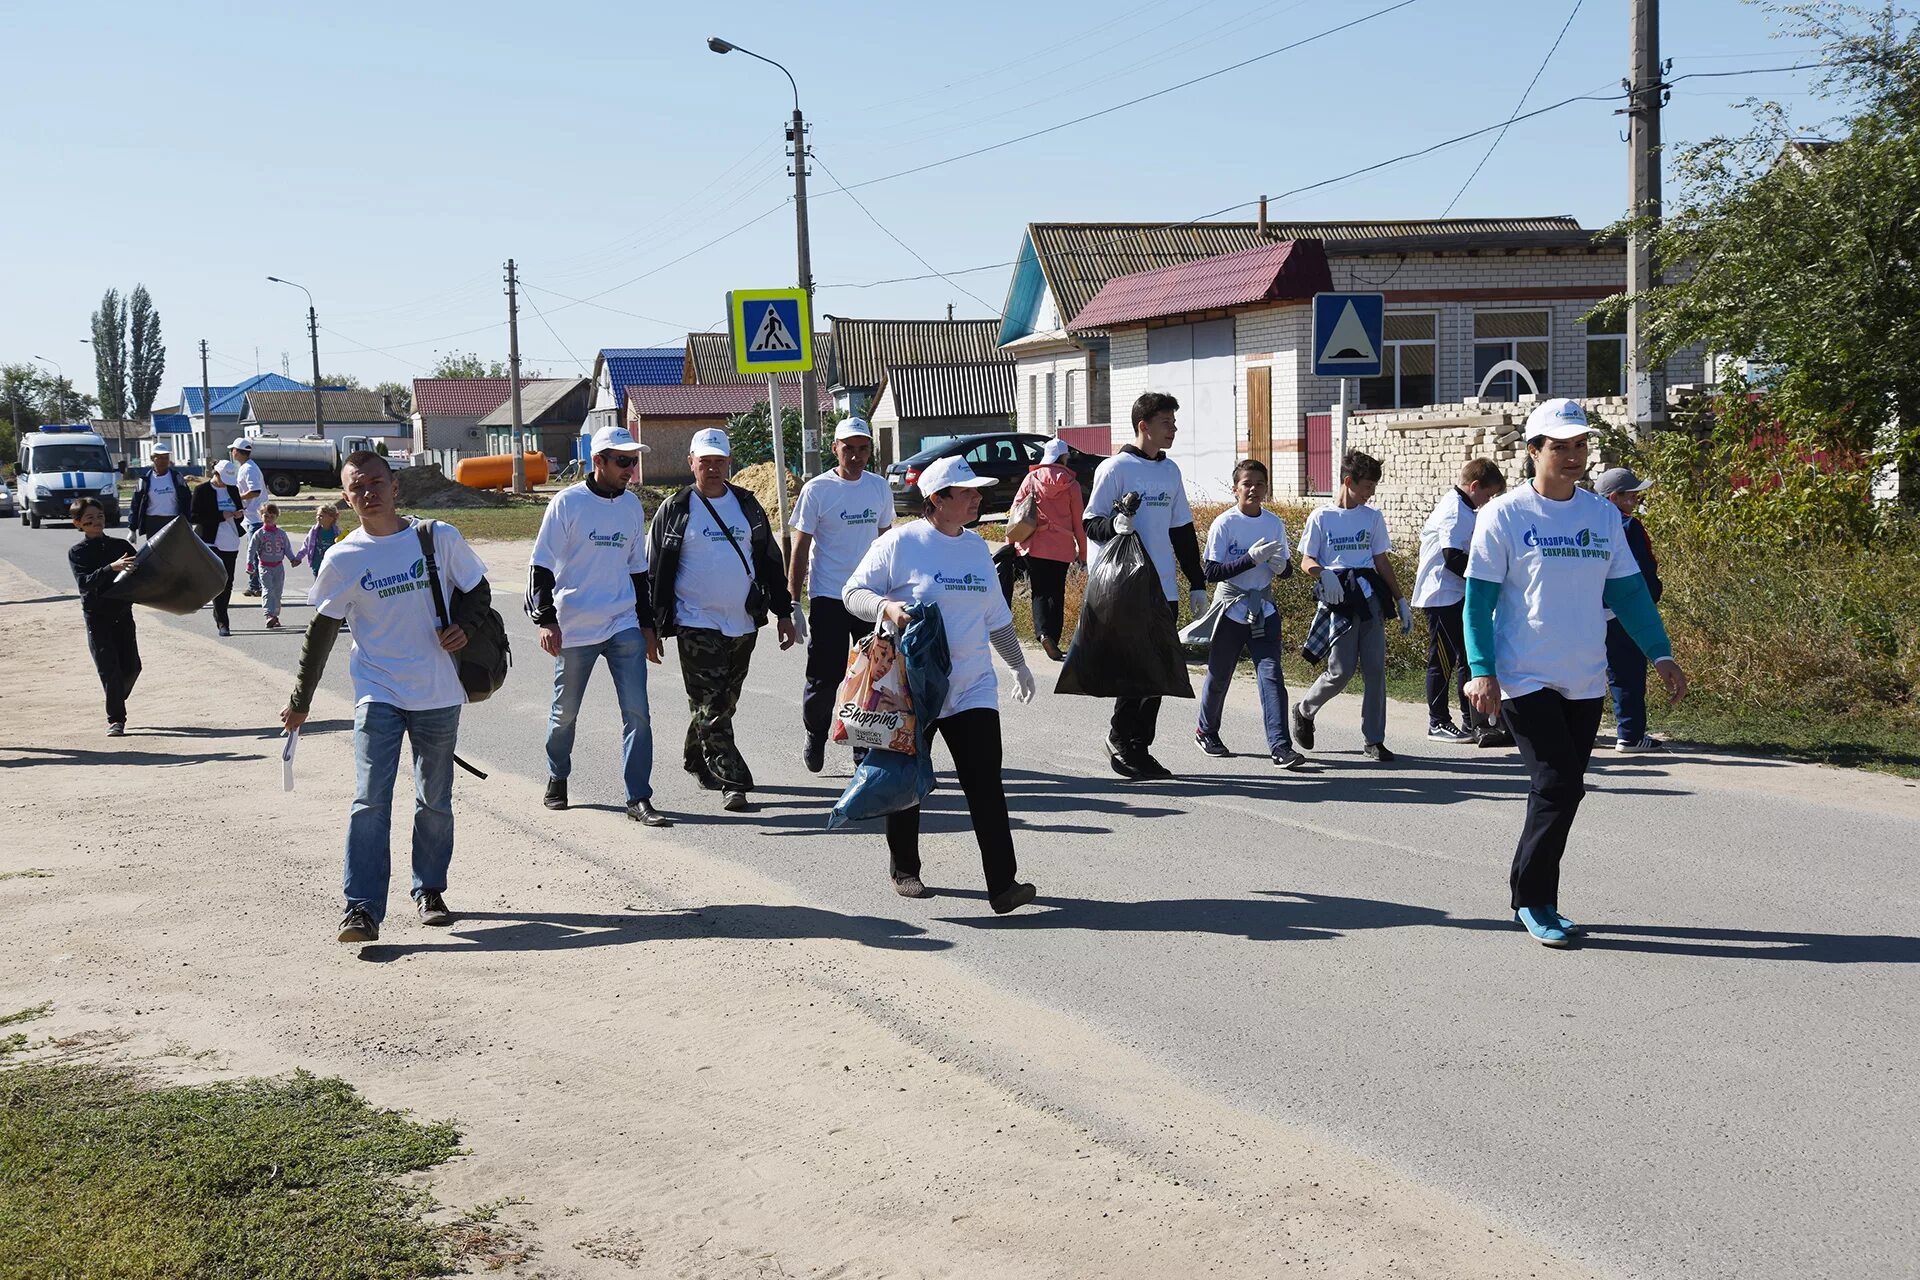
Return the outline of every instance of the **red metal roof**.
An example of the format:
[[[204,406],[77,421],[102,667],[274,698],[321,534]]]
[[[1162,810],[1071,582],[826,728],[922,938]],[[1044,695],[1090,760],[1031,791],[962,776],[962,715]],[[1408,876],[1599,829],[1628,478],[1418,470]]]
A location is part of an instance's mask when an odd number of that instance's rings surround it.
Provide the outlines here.
[[[628,386],[625,395],[628,415],[675,418],[724,418],[747,412],[768,397],[763,380],[758,384],[696,384]],[[780,392],[783,408],[799,404],[798,388],[783,385]],[[832,402],[823,378],[818,381],[820,407],[825,408]]]
[[[477,419],[491,413],[510,397],[512,380],[508,378],[415,378],[413,382],[413,409],[424,416],[470,417]],[[523,391],[531,380],[522,376]]]
[[[1332,281],[1322,241],[1304,238],[1119,277],[1109,281],[1067,327],[1072,330],[1107,328],[1192,312],[1213,310],[1255,303],[1310,299],[1315,293],[1332,290]]]

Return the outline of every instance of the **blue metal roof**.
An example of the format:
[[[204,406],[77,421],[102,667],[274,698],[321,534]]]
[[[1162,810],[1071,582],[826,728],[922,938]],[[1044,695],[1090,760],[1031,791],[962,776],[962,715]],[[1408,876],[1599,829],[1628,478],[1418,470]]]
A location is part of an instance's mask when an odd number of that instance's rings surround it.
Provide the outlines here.
[[[618,407],[624,412],[625,388],[631,386],[674,385],[683,382],[685,350],[681,348],[607,348],[600,353],[607,368]]]
[[[155,414],[151,422],[155,433],[168,433],[185,434],[191,432],[191,418],[186,414]]]
[[[250,391],[297,391],[309,389],[308,384],[298,382],[279,374],[262,373],[233,386],[208,388],[212,396],[213,414],[237,417],[244,413],[246,394]],[[182,404],[187,414],[199,417],[202,413],[201,387],[197,386],[183,387]]]

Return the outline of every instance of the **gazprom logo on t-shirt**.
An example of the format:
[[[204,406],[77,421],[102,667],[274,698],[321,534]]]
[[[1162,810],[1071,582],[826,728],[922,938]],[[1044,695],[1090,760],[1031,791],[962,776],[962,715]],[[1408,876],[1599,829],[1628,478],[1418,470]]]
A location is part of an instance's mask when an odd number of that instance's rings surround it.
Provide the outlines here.
[[[951,576],[936,572],[933,580],[947,591],[960,591],[985,592],[990,579],[984,575],[970,573],[959,576]]]
[[[1352,550],[1365,551],[1371,548],[1371,529],[1364,529],[1352,534],[1342,535],[1329,532],[1325,537],[1330,551],[1335,553]]]
[[[732,527],[725,529],[709,526],[701,530],[702,535],[710,541],[719,542],[727,541],[729,531],[735,541],[744,542],[748,536],[746,528]]]
[[[425,558],[417,558],[406,571],[378,578],[370,571],[363,575],[359,584],[362,590],[376,594],[376,598],[385,598],[392,595],[411,591],[420,585],[425,573]]]
[[[588,534],[589,543],[594,546],[618,549],[625,546],[627,542],[627,534],[624,530],[605,534],[590,530]]]
[[[1148,507],[1163,507],[1170,508],[1174,497],[1168,490],[1156,493],[1143,494],[1141,500],[1142,505]]]
[[[877,525],[877,512],[874,508],[870,507],[862,511],[856,512],[840,511],[839,516],[843,522],[849,525]]]
[[[1538,549],[1543,557],[1566,558],[1610,558],[1609,537],[1584,527],[1578,533],[1570,535],[1542,535],[1535,526],[1529,526],[1522,540],[1527,547]]]

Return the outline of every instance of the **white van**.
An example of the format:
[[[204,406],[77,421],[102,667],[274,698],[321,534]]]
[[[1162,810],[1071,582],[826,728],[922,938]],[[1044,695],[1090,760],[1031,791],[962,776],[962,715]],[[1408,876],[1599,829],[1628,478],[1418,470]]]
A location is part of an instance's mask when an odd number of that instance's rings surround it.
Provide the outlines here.
[[[96,497],[104,506],[109,527],[120,524],[118,477],[106,441],[83,425],[48,424],[22,435],[18,443],[17,504],[21,522],[37,529],[48,519],[65,526],[71,502],[82,497]]]

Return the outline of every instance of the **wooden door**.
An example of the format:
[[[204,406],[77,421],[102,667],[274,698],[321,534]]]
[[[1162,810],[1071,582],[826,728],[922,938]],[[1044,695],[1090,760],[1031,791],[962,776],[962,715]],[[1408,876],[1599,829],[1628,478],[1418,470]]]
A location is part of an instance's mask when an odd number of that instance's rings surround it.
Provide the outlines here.
[[[1248,458],[1258,461],[1267,466],[1270,477],[1272,467],[1271,370],[1270,366],[1252,366],[1246,370],[1246,394],[1248,429]]]

